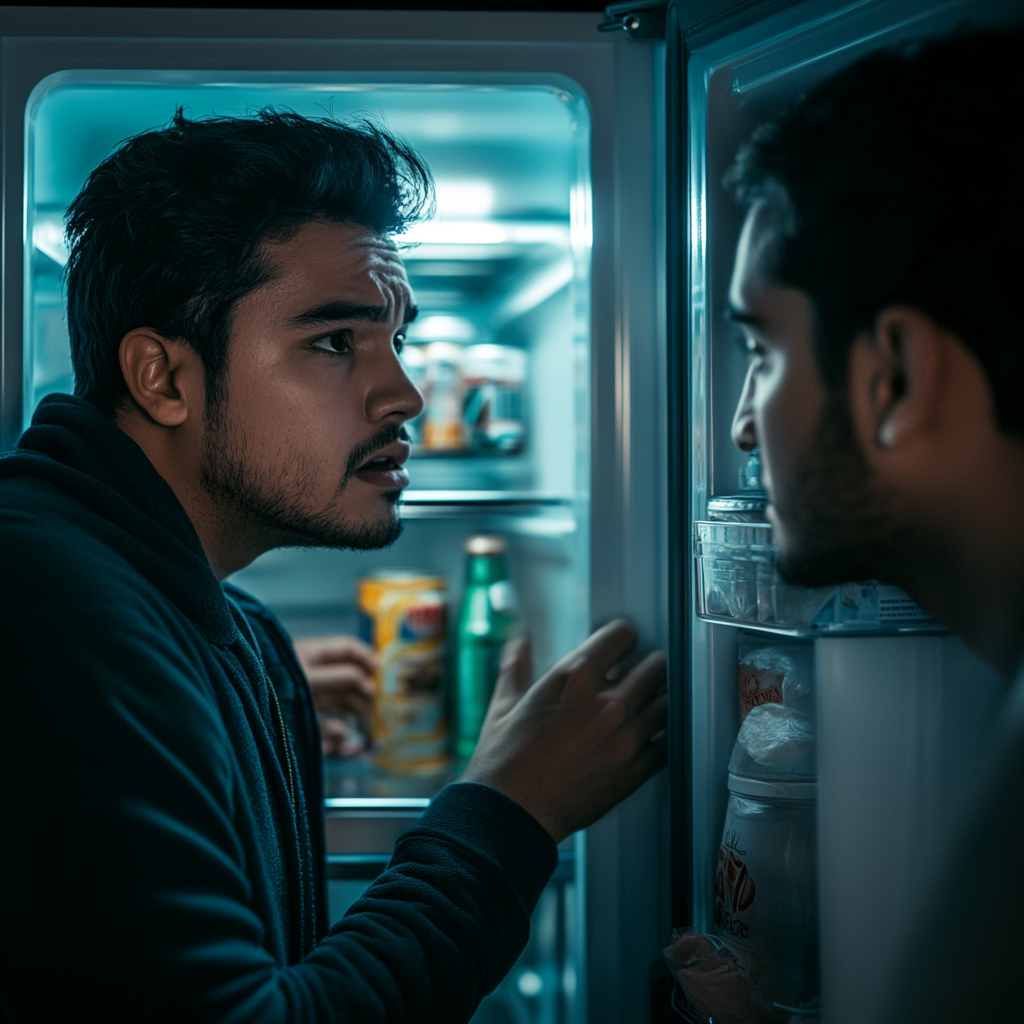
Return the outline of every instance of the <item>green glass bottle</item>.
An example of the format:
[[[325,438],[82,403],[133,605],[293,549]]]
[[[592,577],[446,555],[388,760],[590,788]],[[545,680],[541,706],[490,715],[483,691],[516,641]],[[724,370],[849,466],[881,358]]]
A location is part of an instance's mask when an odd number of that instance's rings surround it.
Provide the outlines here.
[[[519,619],[514,592],[508,579],[505,538],[492,535],[474,535],[467,539],[465,547],[467,556],[465,587],[457,628],[457,677],[455,718],[456,756],[459,762],[466,762],[474,752],[499,672],[502,649],[506,641],[514,635]]]

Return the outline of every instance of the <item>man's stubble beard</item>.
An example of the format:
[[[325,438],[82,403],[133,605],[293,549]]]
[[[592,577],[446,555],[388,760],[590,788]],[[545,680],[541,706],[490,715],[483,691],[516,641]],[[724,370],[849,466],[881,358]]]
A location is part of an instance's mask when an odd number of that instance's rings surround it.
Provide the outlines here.
[[[845,394],[830,392],[814,437],[809,445],[783,507],[773,499],[774,511],[784,525],[787,543],[776,559],[779,573],[787,582],[808,586],[827,586],[849,581],[876,579],[898,583],[904,576],[903,564],[910,550],[906,538],[893,517],[891,501],[872,476],[857,439]]]
[[[247,533],[252,541],[268,550],[279,547],[327,547],[341,549],[369,550],[387,547],[397,541],[404,528],[396,507],[402,491],[382,492],[381,499],[388,507],[389,517],[382,521],[350,523],[337,512],[313,510],[310,500],[320,486],[314,463],[299,452],[289,459],[287,472],[260,465],[251,459],[245,431],[230,419],[226,397],[206,409],[204,440],[200,463],[200,484],[232,528]],[[358,468],[376,451],[405,436],[404,426],[389,424],[352,449],[334,494],[340,497]]]

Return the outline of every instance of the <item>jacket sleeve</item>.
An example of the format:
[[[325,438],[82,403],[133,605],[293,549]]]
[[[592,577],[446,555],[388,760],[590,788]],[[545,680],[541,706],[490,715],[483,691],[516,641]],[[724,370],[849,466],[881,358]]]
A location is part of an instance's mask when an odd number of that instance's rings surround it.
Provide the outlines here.
[[[553,842],[529,814],[496,791],[467,783],[448,787],[413,829],[398,840],[391,866],[301,963],[284,966],[267,950],[267,908],[280,895],[259,891],[239,822],[245,818],[247,795],[239,789],[234,753],[193,638],[131,572],[89,557],[88,542],[58,542],[29,530],[7,534],[2,610],[4,813],[5,832],[0,933],[4,1016],[20,1020],[81,1019],[212,1022],[454,1022],[468,1020],[482,996],[497,984],[526,941],[530,913],[557,859]]]

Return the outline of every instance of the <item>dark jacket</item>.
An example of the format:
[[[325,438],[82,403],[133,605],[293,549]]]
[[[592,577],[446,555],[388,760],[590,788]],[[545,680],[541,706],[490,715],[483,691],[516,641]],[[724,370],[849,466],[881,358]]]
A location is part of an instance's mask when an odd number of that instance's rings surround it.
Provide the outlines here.
[[[557,860],[553,841],[522,807],[488,787],[465,783],[446,788],[413,829],[398,839],[390,867],[325,935],[320,774],[313,709],[287,642],[255,601],[242,595],[228,600],[180,503],[137,446],[92,404],[59,394],[43,401],[16,452],[0,459],[2,740],[4,762],[0,932],[2,1015],[10,1020],[360,1021],[465,1021],[512,964],[527,939],[530,913]]]

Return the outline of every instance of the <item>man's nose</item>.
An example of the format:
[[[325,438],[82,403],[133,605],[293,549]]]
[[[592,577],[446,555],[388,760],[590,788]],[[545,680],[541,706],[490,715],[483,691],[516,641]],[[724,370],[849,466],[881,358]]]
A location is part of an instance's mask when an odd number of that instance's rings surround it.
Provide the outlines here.
[[[745,452],[749,452],[759,445],[755,428],[752,407],[753,387],[752,368],[748,372],[734,416],[731,431],[732,440],[736,446]]]
[[[366,413],[370,419],[376,421],[391,416],[406,421],[414,418],[421,413],[424,407],[423,396],[407,374],[399,357],[395,354],[387,359],[387,364],[368,396]]]

